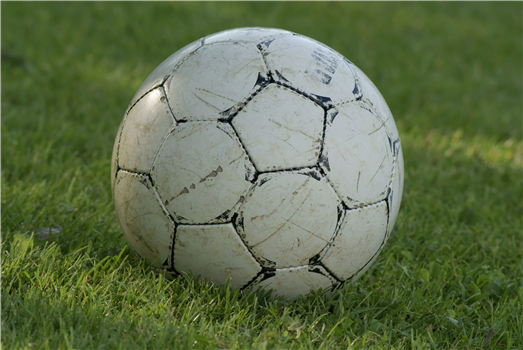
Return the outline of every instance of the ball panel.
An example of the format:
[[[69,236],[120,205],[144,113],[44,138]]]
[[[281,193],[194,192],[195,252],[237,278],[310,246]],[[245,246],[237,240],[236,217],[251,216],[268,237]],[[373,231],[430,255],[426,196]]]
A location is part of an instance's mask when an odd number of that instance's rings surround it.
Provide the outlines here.
[[[175,124],[174,119],[168,107],[164,93],[163,88],[159,87],[149,92],[132,107],[127,116],[120,140],[120,148],[118,158],[120,168],[136,172],[147,173],[150,171],[155,155],[169,132]]]
[[[389,201],[390,211],[387,230],[388,236],[391,233],[398,214],[400,208],[403,190],[404,172],[404,164],[400,141],[399,138],[394,144],[396,154],[395,157],[395,162],[392,185],[391,186],[391,191],[389,195]]]
[[[140,87],[134,96],[130,104],[130,108],[148,91],[162,84],[167,77],[184,58],[192,52],[198,49],[201,45],[201,40],[198,40],[184,47],[176,52],[165,60],[151,73]]]
[[[244,286],[260,272],[261,268],[242,242],[231,223],[216,225],[181,225],[177,226],[174,248],[173,261],[174,267],[177,271],[190,273],[208,280],[217,285],[223,285],[230,282],[231,288],[238,288]]]
[[[385,130],[377,117],[360,102],[346,104],[337,107],[338,113],[327,120],[323,150],[320,160],[320,164],[331,184],[343,201],[350,209],[377,202],[386,198],[391,180],[393,167],[393,153]]]
[[[237,227],[244,241],[263,266],[273,268],[281,268],[305,265],[328,244],[334,235],[338,218],[337,207],[340,201],[332,189],[316,170],[311,169],[309,174],[297,171],[270,173],[260,174],[254,186],[251,190],[240,208]]]
[[[261,55],[254,44],[232,43],[219,43],[211,45],[205,45],[193,54],[178,67],[166,84],[166,90],[170,105],[176,119],[189,121],[206,120],[216,120],[226,117],[245,103],[246,98],[256,90],[259,76],[265,76],[265,66]]]
[[[210,44],[220,42],[246,42],[256,44],[262,41],[267,40],[274,37],[288,35],[293,35],[293,33],[285,30],[269,28],[253,27],[246,28],[240,28],[229,30],[224,31],[210,35],[204,38],[204,44]]]
[[[354,283],[355,282],[366,272],[367,272],[377,259],[381,250],[383,246],[384,245],[382,245],[370,260],[350,279],[350,283]]]
[[[125,237],[134,250],[143,258],[156,267],[165,267],[169,265],[168,263],[175,226],[167,214],[162,208],[157,194],[147,176],[120,170],[117,175],[114,190],[114,199],[117,215]]]
[[[271,84],[254,97],[238,115],[233,119],[232,123],[249,155],[258,171],[281,170],[316,165],[321,146],[323,130],[324,112],[322,108],[302,95],[276,84]]]
[[[229,221],[233,214],[233,209],[240,205],[251,186],[255,170],[233,129],[229,124],[216,122],[189,122],[178,124],[165,141],[161,148],[151,171],[151,175],[162,201],[169,212],[180,223],[193,224],[216,223],[223,223]]]
[[[273,276],[255,282],[246,289],[254,291],[260,289],[269,290],[273,290],[271,297],[283,296],[291,301],[298,299],[302,295],[307,295],[310,291],[319,289],[328,290],[332,288],[335,282],[329,275],[327,271],[320,266],[302,266],[283,269],[278,269],[273,272],[265,274]]]
[[[345,280],[351,277],[357,272],[370,260],[380,247],[386,235],[388,210],[386,201],[383,201],[376,204],[357,209],[347,210],[344,221],[330,248],[321,260],[325,267],[341,280]]]
[[[111,191],[114,196],[114,183],[116,179],[116,173],[118,169],[118,153],[121,135],[122,130],[125,122],[125,116],[124,118],[120,124],[115,140],[113,148],[111,163]]]
[[[385,100],[377,88],[370,79],[366,76],[364,72],[356,66],[352,64],[352,67],[355,73],[357,81],[363,95],[362,100],[368,103],[377,111],[377,115],[384,124],[388,134],[391,140],[395,140],[399,138],[397,129],[391,112]]]
[[[335,104],[355,100],[356,98],[353,92],[355,85],[354,73],[344,61],[342,56],[333,50],[310,39],[302,36],[286,36],[275,40],[265,45],[263,51],[268,69],[276,73],[274,76],[275,80],[284,84],[290,84],[301,91],[328,98]]]

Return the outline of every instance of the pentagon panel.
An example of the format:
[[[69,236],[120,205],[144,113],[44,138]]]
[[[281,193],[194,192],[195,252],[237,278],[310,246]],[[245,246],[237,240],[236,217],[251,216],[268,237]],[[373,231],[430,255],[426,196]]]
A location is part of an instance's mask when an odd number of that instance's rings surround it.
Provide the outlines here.
[[[171,249],[171,245],[174,233],[175,226],[160,204],[159,199],[152,185],[147,176],[120,170],[117,175],[114,187],[114,198],[117,215],[125,237],[133,249],[143,258],[157,267],[169,267],[169,260]]]
[[[331,246],[321,261],[325,267],[335,275],[339,280],[345,280],[349,278],[359,271],[374,255],[380,248],[385,238],[387,226],[387,205],[385,200],[376,204],[357,209],[347,210],[344,221],[341,226],[340,229]]]
[[[310,166],[314,166],[317,162],[322,140],[324,116],[324,112],[322,108],[301,94],[276,84],[271,84],[254,97],[231,122],[258,171],[279,170]]]
[[[120,168],[136,172],[147,173],[150,171],[154,158],[165,138],[175,124],[174,120],[166,102],[163,88],[159,87],[149,92],[133,106],[126,117],[121,136],[118,160]]]
[[[254,186],[251,190],[240,208],[237,227],[248,247],[263,265],[270,268],[279,268],[294,267],[308,264],[310,259],[317,254],[328,244],[334,235],[338,218],[338,209],[339,199],[327,182],[315,168],[304,171],[281,172],[260,174]]]
[[[337,107],[338,113],[328,120],[326,126],[323,152],[320,158],[320,164],[333,187],[344,202],[349,208],[353,208],[377,202],[386,198],[391,180],[393,168],[393,154],[391,150],[391,145],[381,122],[364,104],[358,102],[341,105]]]
[[[230,43],[226,42],[203,46],[181,64],[166,83],[166,91],[168,99],[176,120],[198,121],[205,120],[216,120],[227,117],[232,114],[243,105],[252,92],[256,91],[259,77],[265,75],[265,66],[261,55],[254,44],[236,43]]]
[[[229,124],[216,122],[189,122],[178,124],[167,138],[161,148],[151,171],[151,175],[162,201],[169,212],[177,222],[188,224],[221,223],[228,222],[233,214],[233,209],[241,204],[251,185],[255,172],[254,168],[233,129]]]
[[[230,284],[232,288],[238,288],[244,286],[258,274],[262,269],[242,242],[231,223],[216,225],[181,225],[177,226],[174,248],[174,257],[173,264],[176,271],[190,273],[196,277],[199,276],[218,285]]]

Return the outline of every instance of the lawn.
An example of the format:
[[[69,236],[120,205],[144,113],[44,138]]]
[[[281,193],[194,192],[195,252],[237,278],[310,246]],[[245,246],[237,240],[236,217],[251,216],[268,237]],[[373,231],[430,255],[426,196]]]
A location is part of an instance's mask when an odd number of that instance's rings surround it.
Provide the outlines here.
[[[1,151],[2,161],[1,186],[1,345],[3,349],[506,349],[523,349],[523,102],[522,3],[475,2],[428,2],[388,3],[333,2],[1,2]],[[127,105],[147,75],[170,54],[196,39],[221,30],[245,26],[279,27],[309,36],[337,50],[362,69],[380,89],[394,115],[401,138],[405,161],[405,182],[402,205],[393,234],[374,265],[359,281],[329,296],[314,293],[308,298],[293,302],[265,299],[261,294],[244,294],[189,278],[168,280],[138,259],[123,238],[111,199],[110,166],[113,142]]]

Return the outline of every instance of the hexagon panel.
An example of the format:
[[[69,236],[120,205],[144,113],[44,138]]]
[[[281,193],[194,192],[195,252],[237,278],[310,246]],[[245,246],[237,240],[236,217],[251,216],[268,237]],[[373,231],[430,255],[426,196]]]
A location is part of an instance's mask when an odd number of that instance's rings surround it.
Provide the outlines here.
[[[310,166],[315,166],[320,151],[323,131],[324,113],[322,108],[301,94],[276,84],[271,84],[254,97],[233,120],[232,123],[249,155],[258,171],[279,170]]]
[[[207,120],[216,120],[229,116],[242,106],[248,96],[256,90],[259,76],[265,76],[265,66],[261,55],[254,44],[238,43],[230,43],[226,42],[203,46],[183,62],[173,73],[165,85],[168,99],[176,120],[196,121]]]
[[[325,133],[324,146],[320,160],[320,164],[331,184],[340,197],[349,208],[353,208],[377,202],[386,198],[392,177],[393,163],[393,155],[387,134],[383,125],[370,109],[365,108],[365,104],[359,102],[346,104],[337,107],[338,113],[333,115],[327,122]]]
[[[241,204],[251,185],[255,172],[254,168],[234,131],[228,123],[206,122],[189,122],[178,124],[165,141],[160,150],[151,172],[152,178],[164,205],[177,222],[188,224],[221,223],[229,221],[235,209]]]
[[[114,183],[116,179],[116,173],[118,169],[118,153],[121,134],[125,121],[125,117],[120,124],[115,140],[113,148],[111,163],[111,190],[114,197]]]
[[[327,271],[320,266],[302,266],[292,268],[278,269],[270,273],[265,274],[262,279],[256,281],[247,288],[250,290],[255,291],[260,288],[267,290],[273,289],[272,297],[284,296],[291,301],[298,299],[302,295],[307,295],[310,291],[319,289],[328,290],[332,288],[335,282],[329,275]],[[266,278],[268,274],[270,277]]]
[[[292,35],[293,33],[286,31],[278,29],[266,28],[259,28],[252,27],[248,28],[240,28],[232,30],[228,30],[216,33],[208,36],[204,38],[204,44],[210,44],[220,42],[246,42],[256,44],[260,42],[265,40],[269,40],[274,37]]]
[[[310,259],[317,254],[328,244],[334,235],[338,218],[337,206],[340,202],[334,191],[315,168],[302,171],[282,172],[260,174],[253,189],[249,193],[244,202],[240,207],[237,227],[244,241],[252,252],[265,267],[277,268],[294,267],[308,264]]]
[[[389,196],[389,201],[390,209],[389,220],[387,230],[388,236],[391,233],[399,211],[401,203],[403,190],[404,172],[404,164],[400,140],[398,139],[394,144],[395,153],[395,158],[393,178],[392,182],[391,189]]]
[[[347,210],[344,221],[333,243],[321,260],[324,266],[330,270],[338,279],[345,280],[349,278],[359,271],[361,267],[365,265],[379,249],[386,235],[388,210],[386,201],[382,201],[378,203],[358,209]]]
[[[399,138],[397,129],[391,112],[385,100],[378,89],[362,70],[351,63],[351,68],[354,70],[356,78],[362,94],[362,100],[368,102],[377,113],[377,115],[384,124],[386,130],[391,140],[395,140]]]
[[[183,59],[196,50],[201,46],[201,40],[199,40],[187,45],[170,56],[161,63],[146,79],[140,87],[134,96],[130,104],[131,108],[137,100],[143,95],[147,92],[163,83],[165,79],[169,76],[179,63],[183,61]]]
[[[370,269],[378,257],[383,247],[383,245],[381,245],[379,249],[375,252],[371,259],[354,275],[352,277],[350,280],[350,283],[353,283],[357,281],[364,273]]]
[[[242,287],[255,277],[262,269],[242,242],[231,223],[218,225],[181,225],[177,227],[174,247],[173,266],[179,272],[189,272],[195,276],[199,276],[218,285],[230,284],[232,288]]]
[[[168,215],[163,209],[159,201],[157,194],[147,176],[127,172],[121,169],[117,175],[114,187],[114,198],[117,215],[125,237],[133,249],[143,258],[157,267],[167,267],[171,249],[171,245],[174,234],[175,225],[170,219]]]
[[[274,72],[274,79],[284,84],[290,84],[298,89],[332,101],[332,105],[357,99],[353,92],[355,85],[355,78],[351,69],[344,61],[343,56],[333,50],[310,39],[301,36],[285,37],[265,43],[262,47],[268,69]]]
[[[120,168],[141,173],[149,173],[155,156],[163,141],[175,124],[175,122],[167,104],[163,88],[159,87],[149,92],[135,104],[129,112],[126,118],[121,135],[118,159]]]

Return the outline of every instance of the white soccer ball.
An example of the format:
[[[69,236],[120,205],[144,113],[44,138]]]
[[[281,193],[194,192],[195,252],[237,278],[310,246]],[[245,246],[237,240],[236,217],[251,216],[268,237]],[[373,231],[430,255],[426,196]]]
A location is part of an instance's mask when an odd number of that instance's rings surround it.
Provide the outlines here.
[[[336,51],[307,37],[279,29],[257,28],[239,28],[207,36],[177,51],[154,70],[134,96],[118,131],[114,148],[111,173],[115,207],[124,235],[137,254],[155,266],[173,274],[186,273],[223,285],[246,290],[262,288],[292,300],[318,289],[331,290],[358,278],[374,261],[390,235],[400,206],[403,183],[403,160],[399,137],[391,112],[378,90],[362,71]]]

